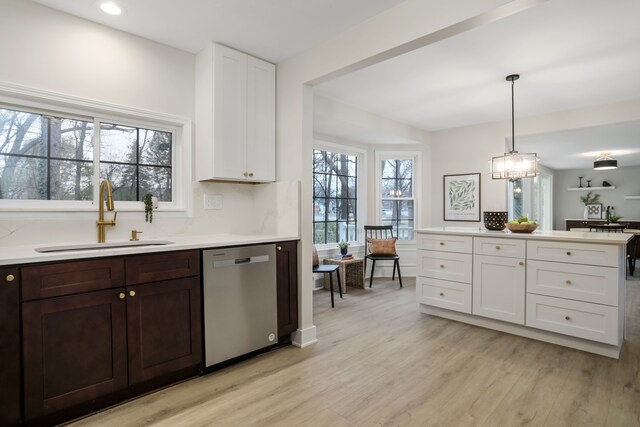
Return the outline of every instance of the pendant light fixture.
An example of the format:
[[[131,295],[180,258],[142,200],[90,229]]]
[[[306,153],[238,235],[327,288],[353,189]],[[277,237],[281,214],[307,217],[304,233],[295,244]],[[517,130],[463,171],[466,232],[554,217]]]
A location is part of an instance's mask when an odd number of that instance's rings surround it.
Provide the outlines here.
[[[601,156],[594,163],[593,170],[608,170],[617,168],[617,160],[611,158],[609,152],[604,152],[599,155]]]
[[[506,77],[506,80],[511,82],[511,94],[512,136],[511,140],[512,144],[512,150],[502,156],[493,157],[490,162],[490,173],[493,179],[507,179],[511,181],[515,181],[524,178],[535,177],[538,173],[538,158],[536,153],[518,153],[515,149],[515,130],[514,107],[514,82],[521,77],[517,74],[513,74]]]

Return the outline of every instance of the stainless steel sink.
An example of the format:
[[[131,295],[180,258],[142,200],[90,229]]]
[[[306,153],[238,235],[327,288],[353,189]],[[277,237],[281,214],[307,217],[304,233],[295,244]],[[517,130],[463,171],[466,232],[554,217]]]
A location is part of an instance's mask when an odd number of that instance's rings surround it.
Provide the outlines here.
[[[121,242],[99,243],[64,245],[52,246],[37,248],[34,251],[41,253],[57,252],[78,251],[87,250],[106,249],[119,248],[153,246],[158,246],[172,244],[175,242],[163,240],[146,240],[144,241],[131,241]]]

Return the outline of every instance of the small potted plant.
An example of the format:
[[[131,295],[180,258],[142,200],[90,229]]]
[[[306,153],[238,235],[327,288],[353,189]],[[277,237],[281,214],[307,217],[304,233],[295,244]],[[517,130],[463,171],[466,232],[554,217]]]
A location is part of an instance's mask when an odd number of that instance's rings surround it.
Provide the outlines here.
[[[143,196],[142,201],[144,203],[145,209],[145,221],[151,223],[153,220],[153,215],[154,203],[152,194],[148,193]]]
[[[340,241],[338,244],[338,246],[342,255],[346,255],[349,245],[349,243],[345,241]]]
[[[591,204],[599,203],[600,199],[600,195],[598,194],[594,194],[593,191],[589,191],[585,196],[580,196],[581,201],[585,206],[583,215],[584,219],[588,219],[589,218],[588,211],[588,205]]]

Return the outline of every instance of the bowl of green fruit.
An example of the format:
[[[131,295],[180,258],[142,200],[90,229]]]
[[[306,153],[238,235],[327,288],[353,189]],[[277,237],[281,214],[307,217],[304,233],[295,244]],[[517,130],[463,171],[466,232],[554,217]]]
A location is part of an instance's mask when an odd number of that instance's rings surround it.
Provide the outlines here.
[[[525,216],[521,216],[515,220],[512,220],[507,223],[506,226],[511,232],[516,233],[532,233],[539,225],[534,221],[529,219]]]

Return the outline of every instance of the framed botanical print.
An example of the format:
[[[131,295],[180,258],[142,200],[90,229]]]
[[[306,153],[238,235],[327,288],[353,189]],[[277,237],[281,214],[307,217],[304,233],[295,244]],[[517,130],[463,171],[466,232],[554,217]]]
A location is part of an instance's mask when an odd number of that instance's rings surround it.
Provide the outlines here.
[[[473,173],[470,174],[444,175],[443,180],[443,199],[443,216],[445,221],[459,221],[480,222],[480,197],[481,173]]]

